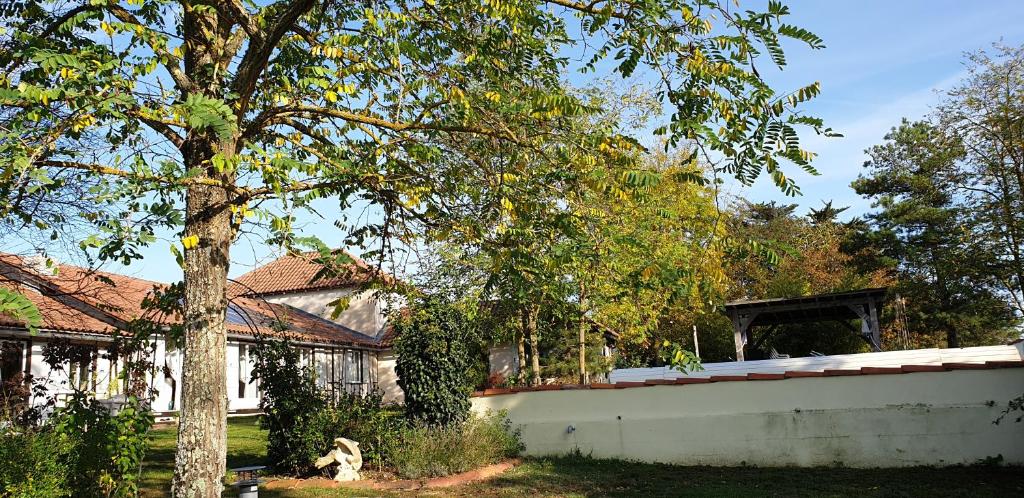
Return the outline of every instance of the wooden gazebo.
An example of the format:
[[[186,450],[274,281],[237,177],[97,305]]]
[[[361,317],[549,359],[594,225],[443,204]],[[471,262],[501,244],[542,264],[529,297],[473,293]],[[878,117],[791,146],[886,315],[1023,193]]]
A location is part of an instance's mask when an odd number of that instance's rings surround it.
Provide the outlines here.
[[[875,351],[881,351],[879,318],[880,310],[886,294],[887,288],[872,288],[854,291],[789,298],[737,301],[730,302],[725,305],[726,312],[733,324],[737,361],[744,361],[744,350],[747,345],[754,343],[753,328],[758,327],[771,327],[762,337],[770,333],[774,327],[784,324],[811,322],[836,321],[851,329],[869,343]],[[859,331],[850,326],[849,320],[860,320],[862,325]]]

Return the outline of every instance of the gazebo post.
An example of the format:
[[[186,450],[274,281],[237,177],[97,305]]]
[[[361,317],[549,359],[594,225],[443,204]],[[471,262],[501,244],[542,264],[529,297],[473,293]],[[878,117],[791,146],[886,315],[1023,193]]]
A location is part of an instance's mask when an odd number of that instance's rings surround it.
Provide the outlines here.
[[[868,301],[869,314],[868,314],[870,322],[869,327],[872,339],[872,346],[875,351],[881,351],[880,323],[878,315],[878,308],[876,299],[870,298]]]
[[[748,334],[750,326],[759,312],[753,312],[747,315],[741,316],[734,310],[730,310],[728,314],[733,324],[734,330],[734,339],[736,350],[736,361],[744,361],[744,348],[748,341]]]

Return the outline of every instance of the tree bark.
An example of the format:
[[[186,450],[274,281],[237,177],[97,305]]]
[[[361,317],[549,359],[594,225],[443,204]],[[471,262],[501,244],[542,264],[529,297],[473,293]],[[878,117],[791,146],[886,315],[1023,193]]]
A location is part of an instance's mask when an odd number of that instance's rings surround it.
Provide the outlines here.
[[[537,316],[539,311],[539,307],[535,305],[531,305],[529,309],[528,322],[529,341],[530,349],[531,371],[531,385],[536,386],[541,384],[541,378],[539,360],[538,334],[537,327]]]
[[[184,252],[184,292],[183,311],[185,323],[182,375],[181,405],[172,496],[183,498],[215,498],[221,496],[226,464],[227,387],[226,382],[226,285],[231,237],[230,214],[226,207],[227,192],[221,187],[198,185],[187,190],[185,237],[196,236],[200,239],[196,246]]]
[[[184,293],[183,298],[184,339],[179,427],[172,493],[175,498],[217,498],[221,496],[226,468],[227,411],[226,358],[226,314],[228,302],[226,292],[230,245],[233,239],[228,185],[234,185],[235,174],[211,165],[211,159],[218,155],[229,162],[236,153],[238,132],[232,137],[219,136],[212,130],[191,129],[181,149],[186,169],[203,171],[205,177],[216,180],[218,184],[194,184],[186,192],[184,235],[197,243],[183,252]],[[222,55],[230,33],[230,24],[223,22],[209,10],[185,9],[183,32],[185,43],[184,70],[195,83],[192,89],[181,89],[183,93],[199,92],[214,98],[220,97],[224,88]]]
[[[516,333],[517,352],[518,368],[517,372],[518,378],[517,384],[523,383],[526,376],[527,367],[526,364],[526,358],[525,337],[527,332],[528,322],[528,313],[525,308],[522,313],[520,330]]]
[[[586,333],[587,325],[586,316],[587,298],[585,288],[581,282],[580,287],[580,305],[578,338],[579,346],[578,360],[579,376],[579,380],[580,384],[588,384],[589,378],[586,366]]]

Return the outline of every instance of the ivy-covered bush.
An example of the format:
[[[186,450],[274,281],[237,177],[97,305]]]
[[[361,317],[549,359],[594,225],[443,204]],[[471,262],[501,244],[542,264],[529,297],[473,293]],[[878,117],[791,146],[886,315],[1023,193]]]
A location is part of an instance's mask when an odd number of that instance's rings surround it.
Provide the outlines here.
[[[431,426],[445,426],[465,420],[469,412],[471,394],[474,380],[466,375],[471,363],[467,346],[475,335],[472,320],[459,308],[439,297],[426,297],[418,300],[402,313],[393,318],[396,335],[394,350],[397,356],[396,369],[399,385],[404,391],[406,412],[415,422]]]

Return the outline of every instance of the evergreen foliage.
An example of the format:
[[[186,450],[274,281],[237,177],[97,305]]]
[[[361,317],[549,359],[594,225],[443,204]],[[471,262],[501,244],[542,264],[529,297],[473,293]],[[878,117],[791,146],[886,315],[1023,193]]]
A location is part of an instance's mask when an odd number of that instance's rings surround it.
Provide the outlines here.
[[[406,413],[411,419],[430,426],[447,426],[465,421],[469,413],[470,403],[469,399],[473,386],[472,379],[467,377],[470,360],[467,344],[475,334],[472,320],[464,312],[441,297],[425,297],[419,299],[409,307],[408,311],[396,316],[393,324],[397,337],[394,344],[394,351],[397,357],[396,368],[400,386],[404,392]]]

